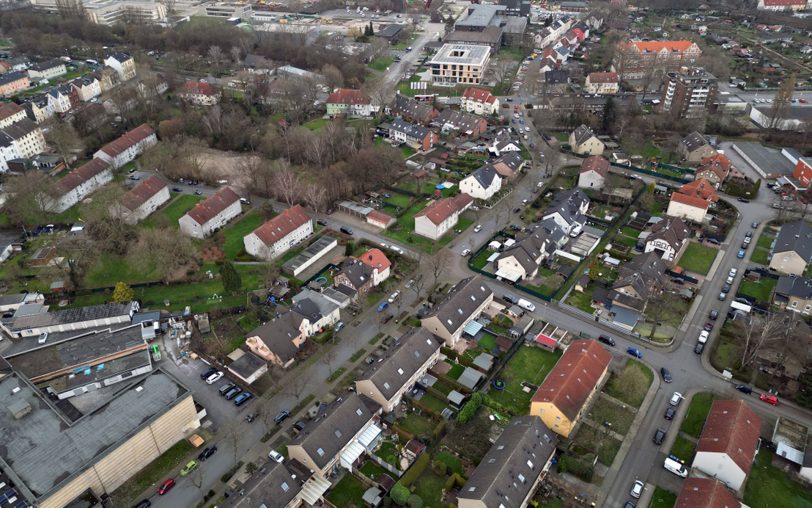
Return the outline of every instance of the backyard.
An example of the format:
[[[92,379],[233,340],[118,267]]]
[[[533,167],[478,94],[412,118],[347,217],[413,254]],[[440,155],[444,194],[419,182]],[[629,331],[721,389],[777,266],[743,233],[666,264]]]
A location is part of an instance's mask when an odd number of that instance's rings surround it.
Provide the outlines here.
[[[752,262],[767,266],[769,263],[770,249],[776,235],[769,227],[765,227],[759,236],[757,241],[755,242],[755,246],[752,254],[750,258]]]
[[[743,279],[738,289],[738,294],[747,298],[752,301],[764,303],[769,303],[772,297],[772,293],[777,283],[778,279],[764,276],[758,281],[754,281]]]
[[[456,231],[464,231],[473,224],[473,220],[464,216],[460,216],[457,224],[441,238],[437,241],[419,235],[414,232],[415,215],[425,208],[428,202],[421,200],[416,202],[398,218],[397,223],[392,227],[384,232],[385,235],[404,244],[409,245],[430,253],[434,252],[437,248],[441,248],[446,245],[457,235]]]
[[[523,390],[522,383],[528,383],[536,387],[540,385],[561,356],[560,351],[552,352],[533,346],[524,346],[517,351],[497,377],[505,381],[506,385],[504,390],[491,389],[486,396],[506,408],[514,415],[523,415],[528,413],[530,401],[536,389],[532,388],[528,391]]]
[[[710,269],[717,254],[718,250],[710,247],[704,246],[695,242],[690,242],[679,260],[678,265],[682,267],[684,270],[702,275],[706,275]]]
[[[603,391],[608,395],[633,406],[639,408],[653,380],[654,374],[644,363],[631,359],[627,363],[623,370],[618,374],[612,374]]]
[[[757,455],[749,477],[747,481],[743,500],[746,505],[753,507],[788,508],[812,508],[812,490],[794,481],[783,471],[772,465],[773,453],[763,447]]]
[[[348,472],[332,489],[326,496],[327,500],[331,502],[334,506],[340,507],[355,506],[364,506],[362,499],[364,493],[366,489],[365,485],[360,480]]]
[[[648,508],[672,508],[676,505],[677,495],[658,486],[656,486],[650,503]]]
[[[154,227],[164,225],[174,227],[178,227],[178,220],[196,205],[203,197],[190,194],[184,194],[179,196],[162,209],[154,213],[142,222],[143,227]]]
[[[223,251],[227,259],[234,260],[244,249],[244,245],[243,238],[261,225],[265,220],[259,212],[252,210],[238,220],[222,230],[222,234],[224,238]]]
[[[590,415],[590,419],[597,424],[608,424],[612,430],[622,435],[627,433],[635,417],[635,413],[631,412],[625,407],[623,407],[616,402],[607,398],[600,397],[596,401],[591,410]]]
[[[572,443],[571,451],[576,454],[581,456],[582,459],[592,457],[597,454],[599,462],[607,466],[611,466],[614,459],[620,448],[621,442],[613,438],[603,429],[598,429],[589,425],[582,425],[578,430],[576,435]]]
[[[581,292],[572,290],[565,303],[570,305],[590,314],[594,314],[594,309],[592,306],[592,297],[595,287],[593,284],[589,284],[585,290]]]

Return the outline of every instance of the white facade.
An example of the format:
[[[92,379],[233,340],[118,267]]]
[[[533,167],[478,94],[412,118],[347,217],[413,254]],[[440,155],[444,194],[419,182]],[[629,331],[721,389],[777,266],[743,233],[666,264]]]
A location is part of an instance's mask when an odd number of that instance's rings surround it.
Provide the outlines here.
[[[27,118],[26,114],[25,109],[21,109],[15,113],[10,115],[6,118],[0,119],[0,129],[7,127],[23,119]]]
[[[415,217],[415,233],[433,240],[438,240],[456,225],[458,221],[459,213],[453,213],[439,224],[435,224],[426,216]]]
[[[479,101],[472,98],[464,97],[461,100],[461,109],[468,112],[484,116],[496,114],[499,110],[500,104],[498,97],[492,96],[492,102],[484,101]]]
[[[79,99],[84,102],[88,102],[92,99],[101,95],[101,85],[98,79],[92,78],[93,79],[86,82],[74,82],[73,85],[77,92]]]
[[[127,224],[136,224],[150,215],[171,198],[169,187],[165,186],[163,188],[134,210],[130,210],[120,204],[111,205],[110,214],[118,216]]]
[[[104,64],[107,66],[115,70],[122,82],[133,78],[136,76],[136,69],[134,60],[131,56],[126,59],[122,58],[121,61],[115,56],[111,56],[104,59]]]
[[[180,229],[183,233],[194,238],[202,239],[209,235],[217,229],[223,226],[241,213],[241,205],[238,199],[236,201],[205,223],[200,224],[190,217],[188,213],[183,216],[178,220]]]
[[[179,92],[178,96],[182,101],[201,106],[212,106],[218,104],[220,101],[220,93],[214,93],[210,94],[195,92]]]
[[[697,451],[696,455],[692,464],[692,468],[697,469],[709,477],[717,479],[733,490],[738,491],[743,485],[747,474],[740,468],[730,456],[725,453],[719,452],[711,452]]]
[[[602,155],[605,148],[605,144],[595,136],[589,138],[580,144],[577,144],[573,134],[571,134],[569,139],[571,148],[573,153],[581,155]]]
[[[601,189],[605,186],[605,179],[599,172],[592,170],[579,173],[578,187],[584,188]]]
[[[309,237],[313,232],[313,221],[309,220],[296,229],[271,245],[267,245],[257,234],[255,231],[244,237],[244,245],[247,253],[257,258],[268,260],[273,259],[283,254],[297,244]]]
[[[113,180],[112,169],[108,168],[72,189],[58,199],[59,200],[52,201],[48,207],[49,211],[56,213],[60,213],[68,209],[102,186]]]
[[[657,250],[663,252],[661,258],[666,261],[674,261],[677,251],[673,247],[673,246],[666,241],[660,238],[646,242],[645,246],[644,253],[648,253]]]
[[[157,143],[157,135],[153,132],[148,136],[136,143],[128,147],[120,153],[112,157],[102,149],[98,150],[94,155],[94,158],[98,158],[104,160],[116,169],[123,166],[136,158],[140,155],[147,149]]]
[[[485,188],[473,174],[472,174],[459,182],[461,192],[467,194],[476,199],[484,200],[488,200],[498,192],[501,190],[502,183],[501,178],[497,175],[495,175],[489,187]]]
[[[619,82],[604,82],[592,83],[587,75],[584,91],[591,94],[608,95],[616,95],[619,91]]]
[[[63,75],[67,73],[66,65],[60,62],[46,68],[40,69],[29,68],[27,72],[30,80],[41,80],[45,79],[50,80]]]
[[[55,113],[67,113],[71,108],[70,96],[61,92],[60,90],[55,89],[46,93],[49,108]]]
[[[29,158],[45,151],[46,145],[44,137],[40,128],[36,127],[29,132],[23,135],[12,136],[10,141],[7,145],[0,144],[0,172],[4,172],[8,171],[7,161],[20,158]],[[10,130],[16,130],[16,125],[12,125]],[[32,121],[29,125],[34,125]]]
[[[672,196],[666,214],[673,217],[677,217],[698,223],[702,223],[706,214],[706,209],[675,201]]]

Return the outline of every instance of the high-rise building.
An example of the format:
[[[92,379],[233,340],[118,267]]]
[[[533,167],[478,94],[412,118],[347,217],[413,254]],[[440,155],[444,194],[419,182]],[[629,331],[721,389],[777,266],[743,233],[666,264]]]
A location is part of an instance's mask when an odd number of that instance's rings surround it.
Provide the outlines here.
[[[674,118],[703,118],[713,109],[718,92],[717,78],[702,68],[686,68],[678,72],[671,72],[664,76],[661,88],[661,103],[662,111],[670,113]]]

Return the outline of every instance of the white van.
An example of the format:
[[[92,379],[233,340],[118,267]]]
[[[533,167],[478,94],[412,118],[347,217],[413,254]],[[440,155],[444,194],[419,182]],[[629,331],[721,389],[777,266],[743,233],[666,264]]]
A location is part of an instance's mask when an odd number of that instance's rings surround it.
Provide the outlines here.
[[[535,311],[535,305],[531,302],[522,298],[521,297],[518,301],[517,305],[526,310],[531,312]]]
[[[682,478],[686,478],[688,475],[688,468],[681,462],[670,456],[665,459],[664,464],[665,469]]]

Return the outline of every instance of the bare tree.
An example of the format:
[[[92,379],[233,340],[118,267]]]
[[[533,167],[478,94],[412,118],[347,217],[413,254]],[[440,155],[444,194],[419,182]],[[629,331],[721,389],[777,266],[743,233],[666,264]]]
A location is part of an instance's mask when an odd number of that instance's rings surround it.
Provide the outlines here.
[[[278,164],[273,174],[273,183],[277,193],[278,197],[282,199],[288,206],[292,206],[300,199],[302,185],[297,174],[286,164]]]
[[[447,269],[450,262],[450,251],[446,249],[442,249],[428,260],[432,278],[432,288],[436,287],[440,277]]]
[[[215,67],[215,69],[219,71],[222,62],[224,57],[224,53],[221,47],[216,45],[211,45],[208,50],[207,55],[211,60]]]
[[[311,209],[316,212],[320,212],[324,207],[326,203],[327,195],[326,189],[320,183],[310,183],[305,187],[303,195],[304,200]]]
[[[744,347],[742,353],[741,364],[742,368],[747,367],[755,361],[763,347],[776,338],[781,336],[781,329],[784,325],[783,321],[778,313],[769,312],[763,315],[751,313],[748,320],[744,323],[743,328]]]
[[[294,376],[285,382],[285,391],[295,398],[297,403],[306,385],[306,379],[301,376]]]
[[[795,90],[795,85],[796,79],[793,73],[782,83],[775,96],[769,112],[769,118],[768,129],[776,129],[780,128],[790,109],[791,105],[792,96]]]
[[[241,426],[241,422],[238,420],[231,420],[224,426],[222,430],[224,437],[232,447],[233,453],[233,463],[237,464],[240,456],[239,447],[244,432]]]
[[[188,237],[177,233],[174,228],[154,228],[141,231],[139,242],[133,249],[131,255],[133,262],[139,264],[145,269],[156,269],[163,280],[167,282],[174,279],[182,269],[197,262],[196,254],[197,250]]]
[[[231,58],[234,63],[238,64],[243,61],[242,60],[242,52],[240,48],[236,46],[232,46],[229,51]]]
[[[47,175],[39,171],[31,171],[7,180],[4,187],[9,198],[5,202],[4,206],[12,222],[19,225],[27,225],[40,224],[45,221],[55,196],[54,181]]]
[[[175,14],[176,9],[175,9],[177,2],[177,0],[160,0],[160,3],[165,7],[167,16],[171,16]]]
[[[65,162],[67,168],[70,169],[72,161],[76,158],[76,154],[82,152],[84,145],[77,131],[70,123],[64,122],[57,122],[48,129],[45,134],[46,141]]]

